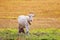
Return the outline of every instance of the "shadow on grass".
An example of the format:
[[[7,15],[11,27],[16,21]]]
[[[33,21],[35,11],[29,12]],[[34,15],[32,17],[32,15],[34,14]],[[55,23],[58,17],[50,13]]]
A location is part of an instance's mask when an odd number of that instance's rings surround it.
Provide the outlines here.
[[[48,39],[40,39],[43,40],[50,40]],[[55,39],[49,39],[52,40],[57,40]]]
[[[40,39],[43,40],[49,40],[47,39]]]

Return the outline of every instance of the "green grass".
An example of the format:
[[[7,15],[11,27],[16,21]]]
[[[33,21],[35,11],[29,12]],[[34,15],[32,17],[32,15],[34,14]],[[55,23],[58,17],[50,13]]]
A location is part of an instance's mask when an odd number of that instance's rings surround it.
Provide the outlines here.
[[[0,40],[60,40],[60,29],[40,29],[30,30],[30,35],[28,35],[21,33],[22,34],[18,35],[18,30],[16,29],[0,29]]]

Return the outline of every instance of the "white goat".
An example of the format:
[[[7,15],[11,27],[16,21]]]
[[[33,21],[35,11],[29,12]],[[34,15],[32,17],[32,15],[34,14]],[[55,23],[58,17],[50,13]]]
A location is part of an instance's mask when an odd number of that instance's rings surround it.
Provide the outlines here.
[[[34,14],[30,13],[28,16],[22,15],[21,14],[18,18],[18,23],[20,28],[26,28],[26,33],[29,33],[29,24],[30,26],[33,19]]]

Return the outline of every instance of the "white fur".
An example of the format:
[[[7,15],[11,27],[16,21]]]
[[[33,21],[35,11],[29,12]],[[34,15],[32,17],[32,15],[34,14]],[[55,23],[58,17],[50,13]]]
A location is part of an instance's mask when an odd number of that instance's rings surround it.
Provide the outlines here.
[[[18,18],[18,23],[24,26],[25,26],[26,30],[27,33],[29,30],[29,25],[28,21],[32,22],[30,21],[33,20],[33,16],[31,14],[27,16],[23,15],[20,15]]]

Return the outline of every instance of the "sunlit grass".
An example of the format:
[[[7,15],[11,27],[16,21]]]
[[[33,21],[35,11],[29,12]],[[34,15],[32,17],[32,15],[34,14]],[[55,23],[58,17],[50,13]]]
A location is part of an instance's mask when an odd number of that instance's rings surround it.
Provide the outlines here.
[[[18,35],[18,30],[16,29],[0,29],[0,38],[4,40],[55,40],[53,39],[58,40],[60,39],[60,29],[42,29],[30,30],[30,35],[22,34],[23,33],[19,34]]]

